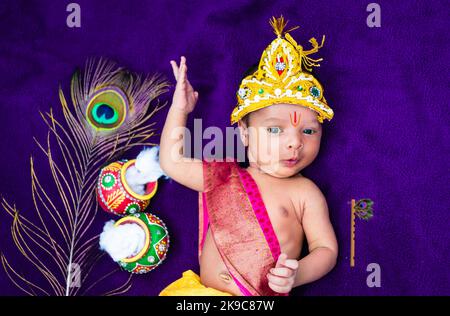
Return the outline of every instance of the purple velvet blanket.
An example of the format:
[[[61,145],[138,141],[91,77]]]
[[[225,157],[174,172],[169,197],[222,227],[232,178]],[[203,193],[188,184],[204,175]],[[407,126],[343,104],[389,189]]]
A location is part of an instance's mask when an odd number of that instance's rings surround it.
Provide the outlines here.
[[[39,114],[52,108],[60,117],[58,90],[60,84],[69,100],[70,75],[90,57],[106,57],[133,71],[141,73],[160,73],[175,84],[169,60],[187,56],[189,79],[201,96],[187,126],[193,130],[193,118],[202,118],[203,127],[216,126],[224,130],[229,124],[229,116],[235,104],[236,91],[243,73],[260,58],[262,51],[275,37],[268,23],[270,17],[282,14],[290,21],[289,26],[301,26],[291,34],[302,46],[309,47],[308,39],[326,37],[324,46],[316,56],[324,59],[315,73],[325,88],[324,95],[336,114],[331,122],[325,122],[321,151],[313,164],[305,169],[304,174],[315,182],[326,196],[340,248],[337,267],[321,280],[294,290],[291,295],[450,295],[449,260],[449,132],[449,39],[448,4],[444,1],[380,1],[381,27],[369,27],[367,23],[369,1],[184,1],[76,1],[81,9],[81,27],[69,28],[66,23],[68,1],[10,1],[0,3],[0,146],[3,150],[0,178],[0,194],[25,215],[34,213],[31,193],[30,156],[34,157],[36,165],[46,165],[46,159],[32,137],[46,143],[47,128]],[[135,276],[127,295],[154,295],[188,269],[199,271],[197,256],[198,210],[197,193],[169,180],[161,180],[158,192],[151,202],[150,210],[165,222],[171,234],[171,244],[167,258],[162,265],[148,274]],[[19,273],[35,275],[36,271],[14,246],[10,230],[12,218],[1,209],[0,216],[0,250]],[[374,218],[367,222],[358,220],[356,224],[356,266],[350,269],[350,200],[368,198],[374,201]],[[0,295],[23,295],[8,278],[4,270],[0,269]],[[369,287],[367,279],[373,271],[367,268],[373,262],[379,267],[381,287]],[[98,277],[116,265],[111,259],[104,258],[96,263]],[[100,232],[103,224],[112,217],[100,211],[91,229]],[[121,285],[128,272],[120,272],[105,282]],[[161,131],[167,112],[168,106],[156,115],[157,128]],[[51,175],[37,168],[42,185],[51,180]],[[171,103],[172,88],[159,99]],[[129,152],[123,158],[132,159],[136,152]],[[88,294],[95,295],[101,292],[93,288]],[[159,135],[152,140],[159,144]]]

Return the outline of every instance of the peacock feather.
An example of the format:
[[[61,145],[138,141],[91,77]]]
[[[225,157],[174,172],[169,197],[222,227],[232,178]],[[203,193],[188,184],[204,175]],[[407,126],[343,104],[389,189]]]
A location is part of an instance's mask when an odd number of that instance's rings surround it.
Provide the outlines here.
[[[31,172],[31,188],[34,207],[34,212],[19,212],[15,206],[2,197],[1,202],[3,208],[12,218],[11,230],[12,238],[19,251],[46,281],[38,283],[27,268],[25,273],[9,262],[3,252],[0,257],[2,264],[8,276],[15,285],[29,295],[80,295],[92,293],[93,289],[116,272],[116,269],[104,275],[93,275],[92,271],[104,253],[98,249],[99,234],[89,229],[95,221],[98,208],[95,191],[98,173],[101,167],[116,160],[134,146],[153,146],[149,139],[156,134],[155,122],[151,122],[152,116],[167,104],[151,103],[167,90],[169,84],[159,75],[148,76],[144,78],[119,67],[113,62],[103,59],[89,59],[83,71],[75,71],[71,83],[71,95],[72,107],[68,103],[60,86],[59,93],[63,118],[58,120],[51,109],[45,113],[40,113],[48,128],[47,138],[45,146],[35,138],[35,141],[48,160],[50,183],[44,183],[39,180],[36,171],[35,159],[30,158]],[[104,292],[105,295],[116,295],[128,291],[131,286],[131,275],[124,283]],[[57,194],[50,195],[51,184]]]
[[[373,216],[373,207],[372,207],[374,203],[371,199],[359,199],[355,204],[355,213],[358,218],[365,220],[370,220]]]

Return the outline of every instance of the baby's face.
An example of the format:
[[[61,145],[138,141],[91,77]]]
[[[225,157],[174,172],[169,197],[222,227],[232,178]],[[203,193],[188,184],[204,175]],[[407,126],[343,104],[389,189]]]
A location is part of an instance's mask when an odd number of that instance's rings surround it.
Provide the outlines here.
[[[311,163],[315,158],[319,151],[322,132],[322,127],[317,118],[317,113],[308,108],[299,105],[285,104],[277,104],[256,111],[251,113],[246,124],[242,121],[238,122],[241,129],[241,136],[246,146],[248,145],[248,156],[251,166],[255,167],[273,176],[280,178],[284,178],[292,176],[296,174]]]

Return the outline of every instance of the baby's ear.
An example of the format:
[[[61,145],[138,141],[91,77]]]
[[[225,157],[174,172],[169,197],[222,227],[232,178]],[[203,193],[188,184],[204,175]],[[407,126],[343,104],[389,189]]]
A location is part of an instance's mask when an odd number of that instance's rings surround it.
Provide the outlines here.
[[[245,120],[241,120],[238,122],[238,126],[240,134],[240,138],[245,147],[248,146],[248,131],[247,122],[243,121]]]

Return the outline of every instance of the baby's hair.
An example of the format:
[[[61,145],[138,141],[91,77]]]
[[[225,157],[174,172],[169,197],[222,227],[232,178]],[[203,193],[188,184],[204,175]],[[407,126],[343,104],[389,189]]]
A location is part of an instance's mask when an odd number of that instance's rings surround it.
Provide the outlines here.
[[[254,73],[255,73],[258,68],[259,62],[254,64],[245,71],[243,77],[242,75],[241,81],[246,77]]]
[[[242,81],[242,80],[248,76],[253,74],[257,71],[259,64],[259,62],[254,64],[245,71],[240,81],[241,83]],[[246,168],[250,166],[247,154],[247,150],[245,150],[245,161],[241,162],[238,162],[238,165],[242,168]],[[249,126],[249,117],[250,113],[241,118],[241,121],[244,122],[247,127]]]
[[[254,74],[257,70],[259,65],[259,61],[248,68],[244,73],[240,81],[240,82],[248,76]],[[244,125],[248,126],[249,120],[249,113],[242,118],[240,119],[246,124]]]

